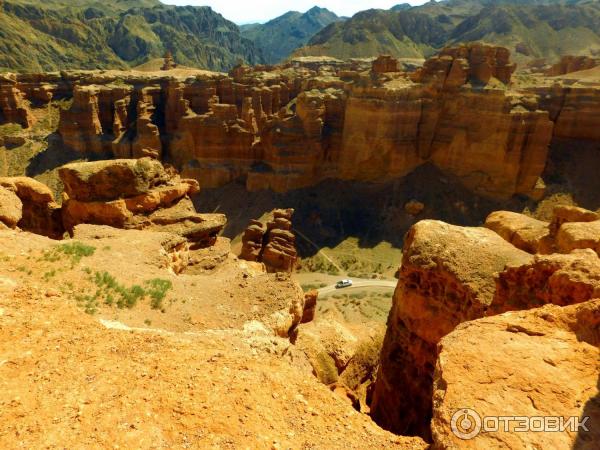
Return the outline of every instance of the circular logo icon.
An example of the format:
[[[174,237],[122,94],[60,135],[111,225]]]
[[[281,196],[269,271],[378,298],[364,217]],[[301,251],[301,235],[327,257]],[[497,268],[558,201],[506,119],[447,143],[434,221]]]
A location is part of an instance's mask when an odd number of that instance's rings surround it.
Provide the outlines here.
[[[480,433],[482,426],[482,420],[478,413],[471,409],[466,408],[458,410],[454,413],[451,419],[451,428],[454,435],[461,439],[466,440],[472,439]]]

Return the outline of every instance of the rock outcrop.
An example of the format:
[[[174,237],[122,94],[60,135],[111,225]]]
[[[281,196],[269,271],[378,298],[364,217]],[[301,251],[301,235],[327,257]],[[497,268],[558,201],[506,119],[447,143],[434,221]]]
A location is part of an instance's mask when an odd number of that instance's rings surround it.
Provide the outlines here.
[[[516,65],[510,62],[510,52],[507,48],[476,43],[444,48],[437,56],[427,60],[423,68],[415,73],[414,79],[423,82],[431,82],[435,80],[445,87],[459,87],[468,82],[479,85],[487,85],[493,77],[505,84],[509,84],[513,73],[516,69]]]
[[[554,248],[554,242],[549,227],[549,223],[539,220],[523,214],[509,211],[497,211],[492,213],[486,218],[485,227],[494,231],[507,241],[516,247],[529,253],[551,253]]]
[[[525,218],[499,213],[492,215],[494,227],[502,217],[521,236],[516,240],[509,228],[498,227],[500,235],[486,228],[462,228],[435,221],[421,221],[412,227],[406,237],[399,280],[389,317],[371,409],[373,418],[386,428],[402,434],[413,434],[429,438],[429,422],[432,412],[432,389],[439,341],[462,323],[517,310],[526,310],[550,304],[562,307],[587,302],[600,296],[600,260],[596,252],[589,248],[566,254],[533,255],[513,246],[510,241],[526,247],[528,234],[540,229],[540,225]],[[586,217],[585,211],[571,211],[571,217]],[[561,210],[558,215],[563,218],[569,214]],[[572,224],[582,223],[563,223],[560,229]],[[548,224],[543,228],[548,232]]]
[[[600,438],[597,424],[600,418],[598,379],[600,371],[599,338],[600,300],[591,301],[567,307],[550,305],[537,309],[504,314],[461,324],[451,333],[443,338],[438,346],[439,356],[436,366],[434,383],[432,431],[434,446],[439,449],[470,448],[498,449],[505,448],[594,448]],[[528,417],[527,422],[505,419],[496,426],[493,417]],[[543,417],[554,417],[544,431],[539,433]],[[559,420],[572,423],[565,431],[559,431]],[[465,408],[469,409],[465,428],[460,428]],[[467,440],[461,439],[453,430],[453,424],[457,431],[471,437]],[[477,416],[485,426],[477,432]],[[572,418],[586,427],[580,429]],[[518,426],[522,432],[514,432]],[[493,418],[484,422],[484,417]]]
[[[506,240],[522,250],[532,253],[547,254],[556,252],[563,253],[569,253],[576,249],[591,249],[600,254],[600,219],[597,213],[582,208],[571,206],[557,206],[553,211],[552,222],[544,222],[522,214],[508,211],[499,211],[491,213],[486,219],[485,226],[494,231]]]
[[[372,72],[379,74],[383,73],[396,72],[400,72],[399,61],[395,58],[394,58],[389,55],[381,55],[373,61],[372,66]]]
[[[64,228],[62,223],[61,208],[56,202],[52,191],[44,184],[34,179],[26,177],[6,177],[0,179],[0,186],[1,186],[15,193],[22,203],[22,216],[18,222],[18,227],[23,230],[42,235],[55,239],[62,239],[64,232]]]
[[[515,194],[533,195],[547,158],[547,148],[552,136],[553,124],[535,94],[506,91],[513,68],[506,50],[488,46],[472,46],[444,50],[440,56],[431,60],[412,82],[405,73],[399,72],[395,59],[382,57],[373,62],[375,78],[364,76],[350,64],[326,67],[323,60],[311,69],[302,66],[236,67],[229,75],[205,73],[189,79],[164,76],[65,74],[36,80],[19,75],[15,81],[28,100],[43,104],[52,98],[73,96],[71,109],[61,112],[59,131],[65,146],[83,153],[113,155],[119,158],[151,157],[171,160],[184,176],[201,180],[205,187],[218,187],[235,180],[245,180],[247,190],[271,189],[280,192],[313,185],[326,178],[379,182],[402,177],[424,163],[432,163],[480,194],[496,198],[507,198]],[[365,128],[366,121],[375,125]]]
[[[0,123],[15,123],[20,125],[24,128],[28,128],[33,125],[35,120],[29,108],[24,101],[24,94],[16,85],[16,78],[10,74],[0,75]]]
[[[84,223],[102,225],[128,229],[146,229],[169,232],[183,236],[191,242],[193,248],[200,248],[212,245],[227,221],[222,214],[198,214],[188,196],[199,191],[198,183],[194,180],[183,179],[164,168],[160,162],[149,158],[144,158],[136,160],[117,160],[70,164],[62,167],[59,172],[64,188],[62,213],[64,226],[70,232],[76,225]]]
[[[295,245],[295,236],[292,230],[292,221],[293,209],[275,209],[264,221],[253,220],[244,233],[242,239],[242,249],[240,258],[250,261],[261,262],[265,264],[267,270],[277,272],[291,272],[295,269],[297,260],[297,253]]]
[[[62,138],[65,145],[69,148],[79,152],[88,154],[99,153],[103,150],[102,141],[102,127],[99,116],[98,89],[93,86],[76,86],[73,91],[73,102],[71,108],[68,110],[61,111],[61,117],[58,130]]]
[[[521,265],[531,261],[532,256],[517,249],[490,230],[482,228],[465,228],[449,225],[442,222],[426,220],[419,222],[411,228],[405,239],[403,258],[398,285],[394,294],[393,304],[388,320],[388,327],[382,350],[381,363],[377,378],[371,411],[374,420],[385,428],[401,434],[428,436],[434,368],[437,356],[436,347],[440,339],[451,331],[460,323],[484,316],[487,308],[493,301],[496,288],[494,276],[508,264]]]
[[[584,56],[564,55],[559,62],[553,65],[546,71],[546,75],[551,76],[556,76],[565,75],[574,72],[591,69],[600,65],[600,58],[596,58],[588,56]]]

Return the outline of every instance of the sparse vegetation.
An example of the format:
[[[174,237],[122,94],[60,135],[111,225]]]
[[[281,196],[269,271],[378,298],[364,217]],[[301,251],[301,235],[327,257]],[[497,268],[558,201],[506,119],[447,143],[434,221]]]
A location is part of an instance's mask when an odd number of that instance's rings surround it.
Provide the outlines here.
[[[104,272],[94,272],[91,280],[97,288],[94,295],[81,295],[77,297],[78,302],[85,305],[86,312],[93,314],[97,311],[97,306],[101,302],[108,306],[115,306],[120,309],[132,308],[141,300],[148,296],[150,300],[150,304],[153,309],[163,309],[163,301],[167,295],[168,291],[172,289],[172,281],[157,278],[146,281],[143,287],[137,284],[128,287],[118,282],[116,278],[105,270]]]
[[[162,308],[162,303],[167,293],[172,287],[172,282],[168,280],[160,279],[156,278],[148,281],[145,283],[146,287],[146,292],[150,297],[151,301],[151,305],[153,309],[158,309]]]
[[[88,257],[93,255],[96,249],[92,246],[87,245],[77,241],[73,241],[59,245],[43,253],[41,260],[52,262],[60,261],[64,255],[70,259],[72,268],[81,261],[82,257]]]
[[[317,284],[302,284],[301,286],[304,292],[308,292],[309,291],[318,289],[323,288],[327,286],[327,283],[321,283]]]

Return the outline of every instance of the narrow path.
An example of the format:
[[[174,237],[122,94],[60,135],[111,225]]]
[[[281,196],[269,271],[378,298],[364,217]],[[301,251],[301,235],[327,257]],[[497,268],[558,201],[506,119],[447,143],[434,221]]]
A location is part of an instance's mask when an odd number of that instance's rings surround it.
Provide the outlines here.
[[[340,289],[336,289],[335,284],[334,284],[318,289],[319,296],[326,295],[338,291],[342,293],[348,290],[360,288],[371,287],[381,287],[385,288],[396,289],[397,281],[376,280],[360,279],[356,279],[352,278],[353,284],[352,286]]]

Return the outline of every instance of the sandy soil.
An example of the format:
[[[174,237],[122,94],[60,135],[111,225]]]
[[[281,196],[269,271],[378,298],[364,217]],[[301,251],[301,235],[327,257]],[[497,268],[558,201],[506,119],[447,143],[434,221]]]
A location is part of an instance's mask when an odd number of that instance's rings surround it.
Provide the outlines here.
[[[0,448],[275,448],[426,448],[420,439],[397,437],[378,428],[368,417],[355,411],[350,403],[316,380],[300,351],[257,321],[290,300],[284,298],[298,286],[290,280],[267,275],[251,275],[234,259],[226,261],[217,269],[204,274],[176,276],[161,266],[157,240],[130,233],[108,240],[93,242],[97,251],[75,263],[63,258],[53,261],[43,255],[59,243],[27,233],[0,230]],[[95,315],[86,314],[75,298],[77,292],[93,289],[86,270],[110,270],[121,283],[140,283],[149,277],[161,276],[173,280],[173,299],[188,297],[188,302],[168,302],[164,312],[153,310],[143,303],[125,311],[102,304]],[[183,312],[194,311],[201,318],[193,324],[180,319]]]

